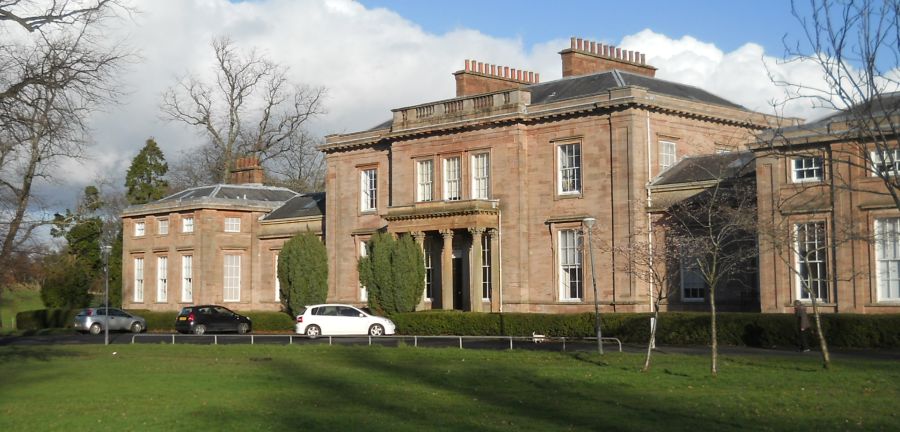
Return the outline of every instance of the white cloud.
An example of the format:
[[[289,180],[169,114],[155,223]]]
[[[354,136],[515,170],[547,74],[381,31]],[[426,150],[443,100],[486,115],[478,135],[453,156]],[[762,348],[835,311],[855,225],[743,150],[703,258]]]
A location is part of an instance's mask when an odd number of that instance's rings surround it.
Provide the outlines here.
[[[277,0],[234,3],[224,0],[158,0],[136,3],[142,11],[110,33],[110,40],[125,40],[140,51],[142,59],[131,67],[121,79],[129,93],[121,105],[94,116],[95,145],[90,150],[95,160],[82,167],[67,166],[73,190],[60,199],[73,199],[85,184],[99,177],[111,176],[114,183],[121,184],[128,166],[147,138],[154,135],[170,162],[182,151],[201,144],[203,138],[185,126],[160,120],[159,105],[161,92],[185,72],[209,73],[212,55],[209,43],[214,36],[229,34],[240,47],[255,47],[273,59],[289,67],[294,81],[328,87],[327,113],[312,125],[317,134],[349,132],[368,128],[391,117],[390,109],[454,96],[453,72],[462,68],[465,58],[540,72],[543,82],[560,77],[561,68],[557,52],[570,44],[567,39],[546,41],[527,48],[519,39],[490,37],[474,29],[459,29],[443,34],[433,34],[387,9],[369,9],[349,0],[305,1]],[[647,53],[647,62],[659,68],[657,77],[698,86],[752,109],[768,110],[770,101],[781,97],[781,91],[770,83],[762,59],[774,72],[791,80],[817,80],[814,69],[792,65],[780,65],[758,45],[747,44],[727,54],[713,44],[690,37],[675,39],[647,30],[623,38],[617,45]],[[804,106],[790,107],[788,114],[807,116],[813,112]]]

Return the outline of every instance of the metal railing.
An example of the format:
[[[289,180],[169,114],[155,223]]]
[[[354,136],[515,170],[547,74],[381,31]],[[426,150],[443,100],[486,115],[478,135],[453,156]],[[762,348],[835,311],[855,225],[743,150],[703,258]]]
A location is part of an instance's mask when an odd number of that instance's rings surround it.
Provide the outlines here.
[[[514,350],[515,342],[526,343],[531,345],[561,343],[563,352],[567,350],[567,345],[577,341],[596,341],[596,337],[576,338],[557,337],[501,336],[460,336],[456,335],[438,336],[405,335],[383,336],[319,336],[315,338],[303,335],[242,335],[228,334],[220,335],[216,334],[206,335],[178,334],[158,334],[147,333],[132,335],[131,344],[135,344],[136,338],[152,338],[168,340],[174,345],[178,339],[199,340],[212,338],[213,344],[218,346],[220,337],[232,340],[239,339],[248,339],[253,346],[258,338],[264,339],[287,338],[289,345],[293,345],[296,339],[307,341],[328,341],[328,345],[333,345],[335,340],[346,339],[357,339],[366,338],[369,346],[373,345],[373,341],[388,341],[395,340],[399,343],[411,340],[414,347],[419,347],[420,340],[442,340],[455,341],[459,349],[464,349],[464,341],[508,341],[509,350]],[[618,338],[612,337],[601,337],[602,343],[616,343],[619,352],[622,352],[622,343]]]

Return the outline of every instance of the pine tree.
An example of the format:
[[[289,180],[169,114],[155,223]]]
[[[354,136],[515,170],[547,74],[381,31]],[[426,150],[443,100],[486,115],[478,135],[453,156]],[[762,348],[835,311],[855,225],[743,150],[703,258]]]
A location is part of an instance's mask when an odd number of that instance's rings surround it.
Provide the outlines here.
[[[324,244],[316,235],[309,233],[300,233],[284,244],[279,256],[277,269],[281,292],[281,301],[288,313],[295,316],[306,305],[316,304],[325,302],[327,296],[328,284],[327,252]]]
[[[168,182],[163,178],[168,171],[168,167],[163,154],[153,138],[147,140],[143,148],[133,160],[127,172],[125,184],[128,202],[133,205],[138,204],[143,204],[163,198],[168,190]]]

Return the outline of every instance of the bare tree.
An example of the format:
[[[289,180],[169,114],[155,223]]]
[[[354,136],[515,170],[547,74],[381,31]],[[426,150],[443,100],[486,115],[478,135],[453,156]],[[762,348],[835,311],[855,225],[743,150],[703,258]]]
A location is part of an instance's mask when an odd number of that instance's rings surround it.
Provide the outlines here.
[[[12,35],[15,31],[25,29],[27,33],[0,39],[0,160],[0,269],[8,270],[7,260],[28,243],[37,228],[50,222],[35,206],[34,186],[37,181],[57,181],[57,167],[62,160],[81,157],[87,134],[86,120],[88,115],[102,103],[114,100],[117,94],[112,80],[118,68],[128,55],[117,47],[104,47],[99,44],[97,29],[116,3],[112,1],[80,2],[52,2],[45,6],[31,1],[0,1],[0,35]]]
[[[900,78],[897,73],[900,57],[900,0],[866,0],[854,1],[810,0],[801,4],[793,0],[792,13],[803,31],[797,36],[785,35],[785,61],[813,65],[820,71],[824,81],[819,86],[806,82],[791,82],[771,74],[772,81],[786,89],[787,97],[783,103],[800,100],[836,114],[802,128],[829,138],[821,142],[828,146],[834,162],[867,170],[880,179],[885,186],[885,190],[868,192],[889,195],[896,208],[900,209],[900,176],[896,175],[900,166],[900,154],[897,143],[900,121]],[[766,140],[778,145],[790,147],[792,130],[787,132],[787,139],[777,130]],[[838,188],[853,188],[851,182],[835,177]]]
[[[683,258],[694,262],[708,289],[707,294],[711,315],[711,375],[718,376],[718,350],[716,312],[716,291],[730,283],[740,283],[741,276],[745,275],[758,252],[756,241],[756,188],[751,176],[744,175],[749,172],[740,167],[732,171],[727,171],[710,172],[710,177],[715,180],[711,186],[702,192],[670,207],[660,222],[669,238],[682,249]]]
[[[212,46],[216,59],[213,82],[206,82],[195,75],[189,75],[181,79],[164,93],[161,108],[165,118],[192,126],[204,137],[215,151],[207,161],[216,181],[227,181],[235,158],[254,154],[261,162],[281,160],[282,166],[291,167],[287,161],[296,154],[308,152],[315,142],[305,130],[308,121],[323,111],[322,101],[325,89],[289,83],[286,69],[252,50],[246,53],[240,53],[226,36],[212,40]]]
[[[625,246],[600,246],[622,258],[619,270],[632,275],[637,279],[651,286],[651,295],[653,319],[651,323],[651,330],[647,345],[645,361],[641,372],[650,371],[652,354],[655,344],[656,334],[660,318],[660,306],[670,298],[677,290],[673,281],[679,274],[678,269],[683,249],[677,245],[677,237],[667,237],[661,233],[645,233],[639,232],[634,234]]]

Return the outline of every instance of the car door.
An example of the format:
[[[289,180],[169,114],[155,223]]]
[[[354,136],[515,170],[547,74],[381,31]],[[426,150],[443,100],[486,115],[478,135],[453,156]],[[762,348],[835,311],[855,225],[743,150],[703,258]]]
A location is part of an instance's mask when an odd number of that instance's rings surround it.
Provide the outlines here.
[[[238,319],[236,314],[228,309],[223,307],[216,307],[212,309],[214,309],[216,318],[218,323],[218,329],[221,331],[237,331]]]
[[[338,306],[329,305],[327,306],[320,306],[316,311],[316,320],[315,324],[320,326],[323,335],[340,335],[345,334],[345,330],[341,327],[340,318],[338,315]]]
[[[356,335],[367,334],[368,330],[365,319],[361,317],[360,318],[361,312],[353,307],[345,306],[340,306],[338,311],[340,318],[341,326],[344,330],[344,334],[349,334]]]

